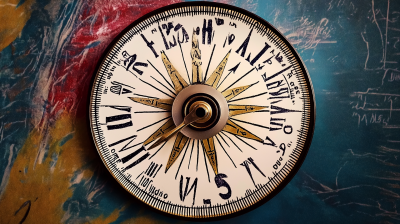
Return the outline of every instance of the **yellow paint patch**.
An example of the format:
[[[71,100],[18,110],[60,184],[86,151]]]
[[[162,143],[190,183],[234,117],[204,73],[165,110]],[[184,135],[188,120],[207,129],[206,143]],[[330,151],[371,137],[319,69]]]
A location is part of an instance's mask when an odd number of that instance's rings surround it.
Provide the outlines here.
[[[144,210],[142,208],[141,210],[138,217],[131,218],[124,221],[120,224],[130,224],[134,223],[145,224],[163,224],[168,222],[161,221],[153,218],[149,216],[144,216],[142,215]],[[127,205],[119,209],[115,209],[107,218],[102,215],[99,217],[86,223],[95,224],[106,224],[114,222],[117,220],[121,212],[125,210],[129,205]]]
[[[17,8],[16,7],[20,0],[0,0],[0,22],[1,20],[0,27],[0,52],[18,37],[26,23],[29,19],[31,15],[31,7],[34,1],[32,0],[27,0]]]
[[[49,149],[46,157],[41,161],[35,163],[38,153],[39,147],[47,134],[41,133],[37,130],[32,131],[21,150],[20,150],[11,170],[9,181],[4,193],[0,199],[0,215],[2,223],[17,223],[21,221],[28,209],[28,205],[24,206],[15,216],[14,214],[25,203],[29,201],[31,205],[29,213],[26,219],[26,223],[59,223],[64,215],[63,204],[74,193],[70,187],[72,185],[71,180],[77,170],[81,172],[80,177],[86,179],[92,176],[95,167],[88,166],[98,156],[90,141],[90,134],[85,126],[86,122],[75,121],[69,114],[63,113],[49,131],[50,138],[48,145]],[[74,131],[74,136],[68,141],[60,147],[60,143],[63,138]],[[53,155],[57,155],[58,161],[53,161]]]

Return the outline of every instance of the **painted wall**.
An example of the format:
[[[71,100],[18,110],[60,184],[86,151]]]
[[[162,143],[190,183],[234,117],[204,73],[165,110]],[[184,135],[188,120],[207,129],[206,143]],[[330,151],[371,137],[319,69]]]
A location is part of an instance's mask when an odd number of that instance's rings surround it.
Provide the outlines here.
[[[92,76],[101,54],[116,35],[128,25],[141,16],[155,9],[179,0],[107,0],[85,1],[49,0],[2,0],[0,4],[0,223],[133,223],[173,223],[182,221],[165,216],[143,205],[123,190],[105,168],[93,145],[87,123],[87,96]],[[314,87],[317,106],[317,117],[314,139],[305,162],[291,183],[274,198],[258,208],[241,216],[220,222],[223,223],[399,223],[400,191],[400,59],[400,2],[393,0],[246,0],[227,0],[222,2],[238,6],[257,14],[279,29],[290,41],[301,55],[309,71]]]

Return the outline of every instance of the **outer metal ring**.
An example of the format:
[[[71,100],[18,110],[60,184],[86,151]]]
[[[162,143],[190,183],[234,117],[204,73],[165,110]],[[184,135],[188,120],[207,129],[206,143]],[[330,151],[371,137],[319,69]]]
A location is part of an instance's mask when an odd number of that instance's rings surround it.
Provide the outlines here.
[[[172,108],[172,118],[176,126],[182,123],[184,118],[183,115],[184,104],[187,99],[193,95],[198,94],[203,94],[208,95],[214,98],[220,109],[220,117],[218,121],[215,126],[210,129],[206,130],[195,130],[189,127],[185,127],[185,128],[181,130],[181,133],[190,138],[197,139],[206,139],[211,137],[215,135],[223,129],[229,117],[229,112],[228,105],[226,100],[220,92],[212,87],[202,84],[194,84],[196,85],[191,85],[183,89],[176,97],[173,103]]]

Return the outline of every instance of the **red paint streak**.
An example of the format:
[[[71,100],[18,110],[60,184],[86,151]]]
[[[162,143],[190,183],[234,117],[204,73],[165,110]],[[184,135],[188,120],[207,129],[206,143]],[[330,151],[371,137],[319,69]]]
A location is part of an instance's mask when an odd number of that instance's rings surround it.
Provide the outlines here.
[[[54,80],[49,91],[48,101],[46,105],[46,111],[41,123],[43,125],[51,123],[59,117],[56,116],[62,112],[74,113],[77,117],[85,118],[87,111],[87,103],[90,86],[90,82],[100,58],[107,47],[110,43],[120,32],[137,19],[149,12],[164,6],[179,2],[178,0],[143,0],[135,1],[127,0],[123,1],[119,0],[101,0],[97,1],[84,1],[74,27],[69,38],[64,46],[60,59],[56,64],[57,68],[54,75],[52,74]],[[92,47],[87,47],[93,44]]]

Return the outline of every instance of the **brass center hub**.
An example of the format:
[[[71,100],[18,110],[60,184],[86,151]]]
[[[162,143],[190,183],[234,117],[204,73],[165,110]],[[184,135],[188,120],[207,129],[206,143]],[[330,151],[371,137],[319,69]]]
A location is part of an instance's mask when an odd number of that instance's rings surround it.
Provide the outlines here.
[[[196,115],[199,117],[201,117],[201,119],[191,124],[192,126],[197,127],[198,127],[197,124],[201,124],[206,122],[209,121],[212,116],[212,110],[210,105],[204,101],[196,101],[190,106],[189,111],[191,111],[196,107],[197,107],[196,111]],[[185,117],[187,114],[186,112],[187,110],[185,107]],[[188,105],[185,106],[188,107]]]
[[[212,137],[222,130],[226,124],[229,116],[228,104],[224,96],[217,90],[210,86],[202,84],[194,84],[196,85],[191,85],[185,88],[178,94],[173,103],[172,108],[172,117],[176,126],[182,123],[184,118],[194,109],[196,110],[196,115],[202,118],[182,129],[180,132],[190,138],[197,139],[204,139]]]
[[[207,113],[199,120],[191,124],[190,127],[195,129],[198,130],[205,130],[210,128],[214,126],[219,118],[220,112],[219,113],[220,108],[212,97],[205,94],[199,93],[201,94],[196,94],[189,97],[186,101],[184,105],[183,111],[183,115],[184,117],[188,114],[197,106],[204,109]]]

